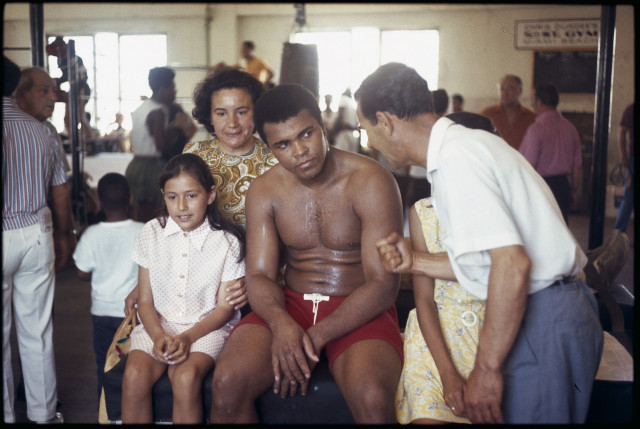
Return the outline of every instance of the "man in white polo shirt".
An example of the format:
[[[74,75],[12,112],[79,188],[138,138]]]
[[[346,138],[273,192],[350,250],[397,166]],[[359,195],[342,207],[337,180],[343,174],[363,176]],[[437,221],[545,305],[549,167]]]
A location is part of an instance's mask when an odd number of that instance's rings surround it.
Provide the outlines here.
[[[603,337],[595,300],[588,287],[575,277],[588,260],[564,222],[558,206],[549,188],[528,162],[502,139],[485,131],[468,129],[445,118],[437,119],[432,110],[427,82],[412,69],[400,63],[388,63],[365,79],[356,94],[360,124],[367,132],[370,144],[385,156],[393,168],[405,165],[425,166],[432,189],[432,197],[453,269],[460,284],[472,294],[487,301],[485,321],[480,335],[475,365],[464,390],[464,410],[451,410],[475,423],[582,423],[586,420],[592,386],[602,353]],[[413,265],[411,250],[400,239],[397,243],[402,259],[397,269]]]

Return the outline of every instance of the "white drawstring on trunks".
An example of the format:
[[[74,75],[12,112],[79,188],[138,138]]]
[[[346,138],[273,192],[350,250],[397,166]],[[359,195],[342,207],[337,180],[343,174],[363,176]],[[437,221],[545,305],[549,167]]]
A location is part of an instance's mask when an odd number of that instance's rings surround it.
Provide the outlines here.
[[[314,293],[310,294],[304,294],[304,300],[311,300],[313,304],[313,306],[314,320],[313,325],[315,325],[317,316],[318,308],[319,303],[323,301],[329,301],[330,297],[317,293]]]

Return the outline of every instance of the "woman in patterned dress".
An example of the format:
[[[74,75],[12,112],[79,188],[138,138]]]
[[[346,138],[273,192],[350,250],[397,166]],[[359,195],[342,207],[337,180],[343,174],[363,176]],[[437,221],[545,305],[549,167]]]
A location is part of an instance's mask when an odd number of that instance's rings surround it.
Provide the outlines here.
[[[399,262],[408,258],[400,256],[403,242],[398,241],[379,248],[386,268],[394,272],[411,272],[413,276],[413,286],[416,308],[410,312],[404,334],[404,348],[405,362],[396,394],[396,415],[400,423],[439,423],[443,422],[470,423],[464,413],[463,390],[468,376],[474,364],[479,331],[484,319],[484,302],[470,294],[457,283],[446,253],[439,224],[430,197],[418,201],[409,212],[412,255],[408,269],[401,269]]]
[[[207,163],[214,177],[218,191],[219,207],[224,217],[245,229],[246,225],[245,210],[245,197],[251,182],[278,162],[266,144],[254,135],[253,106],[264,90],[264,86],[256,79],[247,73],[233,68],[226,68],[214,72],[198,84],[194,92],[195,107],[192,112],[195,119],[213,135],[213,139],[203,141],[188,143],[183,152],[197,154]]]
[[[153,418],[152,407],[152,388],[167,370],[173,393],[173,423],[203,423],[202,381],[218,357],[232,329],[240,318],[240,313],[228,301],[227,286],[245,275],[243,234],[238,227],[223,219],[218,209],[214,182],[207,165],[197,156],[190,153],[174,156],[164,167],[159,180],[165,203],[165,215],[149,221],[140,232],[131,257],[139,266],[139,300],[138,313],[140,322],[131,333],[131,347],[124,373],[122,389],[122,423],[151,423]]]
[[[396,396],[397,416],[400,423],[429,423],[433,421],[446,422],[469,423],[464,414],[463,390],[466,380],[474,365],[479,332],[484,320],[484,302],[470,294],[455,281],[455,276],[447,259],[446,267],[449,273],[439,273],[441,278],[434,278],[424,274],[413,274],[413,284],[416,309],[411,310],[404,335],[405,363]],[[423,252],[432,254],[446,252],[437,218],[430,198],[418,200],[410,212],[410,225],[412,246],[416,252]]]

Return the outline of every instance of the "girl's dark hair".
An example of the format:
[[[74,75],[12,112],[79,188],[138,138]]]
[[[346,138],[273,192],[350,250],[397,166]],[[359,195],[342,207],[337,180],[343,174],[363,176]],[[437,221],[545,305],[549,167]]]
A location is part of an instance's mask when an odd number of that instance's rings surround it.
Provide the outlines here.
[[[450,119],[456,123],[472,129],[478,129],[482,130],[487,131],[494,134],[499,135],[493,124],[489,118],[485,116],[470,112],[463,111],[449,114],[445,116]]]
[[[174,156],[170,159],[164,167],[157,182],[162,190],[167,181],[176,177],[183,173],[189,174],[194,178],[209,192],[215,182],[209,168],[203,159],[197,155],[189,153],[185,153]],[[243,261],[245,254],[245,246],[244,233],[241,228],[225,219],[221,214],[218,207],[218,198],[216,194],[216,197],[212,203],[207,206],[206,217],[212,229],[225,231],[231,234],[237,238],[240,244],[240,251],[238,262]],[[163,206],[163,215],[157,218],[163,228],[166,224],[166,220],[169,216],[165,203]]]
[[[211,105],[212,95],[216,92],[223,89],[243,89],[247,91],[251,98],[254,105],[263,93],[265,88],[261,82],[246,72],[232,68],[225,68],[220,71],[212,73],[197,85],[194,91],[194,102],[195,106],[192,111],[193,116],[199,123],[203,125],[208,132],[215,135],[215,130],[211,120]]]

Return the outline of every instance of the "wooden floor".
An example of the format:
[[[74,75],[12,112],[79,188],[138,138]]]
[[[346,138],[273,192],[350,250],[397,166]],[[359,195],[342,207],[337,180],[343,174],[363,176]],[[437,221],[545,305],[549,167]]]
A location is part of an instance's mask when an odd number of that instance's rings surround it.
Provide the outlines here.
[[[78,280],[72,269],[66,269],[57,275],[54,311],[54,339],[58,386],[58,393],[66,423],[94,424],[98,422],[98,400],[96,392],[96,368],[92,342],[92,326],[90,314],[90,287],[88,283]],[[624,285],[634,296],[634,226],[631,222],[628,232],[631,238],[632,250],[624,268],[616,280]],[[588,241],[589,218],[582,216],[572,216],[569,221],[570,228],[581,246],[586,249]],[[22,399],[16,401],[17,423],[26,422],[26,402]],[[606,217],[605,232],[612,231],[613,219]],[[17,358],[14,352],[14,371],[17,371]]]

